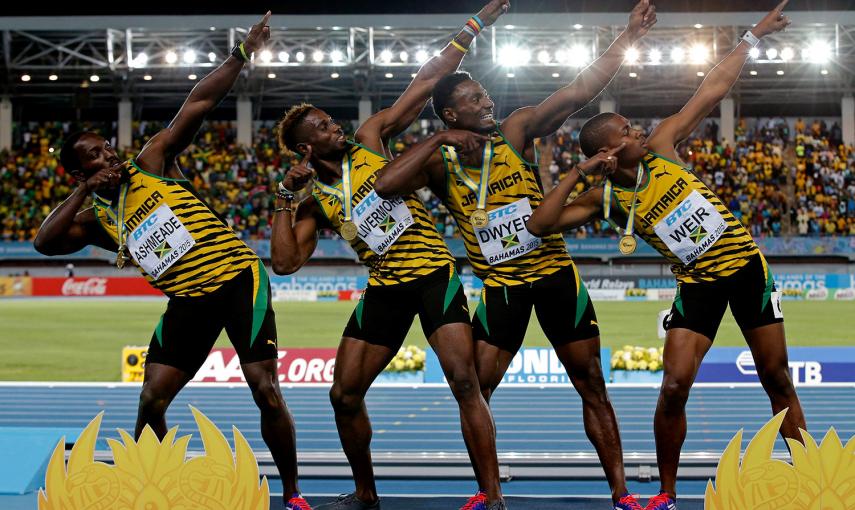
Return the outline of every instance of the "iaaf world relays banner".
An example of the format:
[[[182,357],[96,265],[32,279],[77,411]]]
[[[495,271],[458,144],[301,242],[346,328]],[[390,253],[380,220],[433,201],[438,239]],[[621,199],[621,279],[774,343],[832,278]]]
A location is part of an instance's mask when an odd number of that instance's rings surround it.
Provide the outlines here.
[[[336,349],[332,348],[318,349],[278,349],[278,379],[280,383],[332,383]],[[206,360],[193,378],[193,382],[245,382],[236,351],[232,348],[215,348],[209,354]]]

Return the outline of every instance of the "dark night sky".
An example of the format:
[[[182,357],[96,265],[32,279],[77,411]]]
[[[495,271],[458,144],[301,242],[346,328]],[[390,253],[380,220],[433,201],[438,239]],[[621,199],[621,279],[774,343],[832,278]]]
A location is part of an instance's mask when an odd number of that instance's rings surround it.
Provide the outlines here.
[[[346,14],[411,14],[474,12],[483,4],[481,0],[412,0],[346,1],[314,0],[298,2],[293,1],[247,0],[225,2],[192,0],[186,1],[143,0],[103,2],[76,0],[54,6],[40,2],[5,2],[2,12],[4,16],[38,15],[51,16],[61,15],[168,14],[249,14],[271,9],[280,14],[321,14],[325,13]],[[514,0],[512,4],[512,12],[625,12],[634,4],[634,0]],[[656,0],[657,9],[662,12],[762,11],[770,10],[776,2],[772,0]],[[792,11],[855,10],[855,0],[791,0],[786,9]]]

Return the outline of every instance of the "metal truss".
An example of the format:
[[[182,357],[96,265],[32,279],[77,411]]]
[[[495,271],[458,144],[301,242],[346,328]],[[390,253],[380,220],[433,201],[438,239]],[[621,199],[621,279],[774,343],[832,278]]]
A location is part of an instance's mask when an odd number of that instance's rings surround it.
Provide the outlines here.
[[[196,80],[226,59],[235,42],[245,37],[246,29],[232,26],[204,27],[189,22],[186,29],[124,27],[62,30],[3,29],[1,94],[25,103],[66,104],[84,95],[89,106],[108,106],[123,97],[155,108],[178,106]],[[354,110],[360,98],[371,98],[376,109],[395,100],[424,60],[439,51],[460,28],[446,22],[427,28],[381,25],[369,26],[361,16],[359,25],[274,27],[267,50],[255,55],[234,91],[276,107],[304,100]],[[575,77],[582,68],[604,51],[623,27],[597,24],[558,26],[521,23],[491,27],[479,36],[462,66],[484,82],[495,98],[510,106],[538,101]],[[855,88],[855,26],[824,22],[807,24],[764,39],[733,93],[742,104],[775,105],[813,102],[836,103]],[[658,27],[636,45],[638,60],[627,63],[606,92],[623,107],[680,104],[693,93],[707,71],[730,51],[747,26],[668,26]],[[817,40],[831,50],[828,62],[817,62],[815,56],[802,50]],[[674,48],[683,53],[675,62]],[[700,44],[706,53],[692,50]]]

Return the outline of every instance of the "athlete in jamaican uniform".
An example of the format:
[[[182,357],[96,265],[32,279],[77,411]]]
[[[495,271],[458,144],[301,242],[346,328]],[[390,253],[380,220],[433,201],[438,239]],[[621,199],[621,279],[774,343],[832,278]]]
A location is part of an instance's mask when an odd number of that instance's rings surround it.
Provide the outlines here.
[[[758,38],[782,29],[790,22],[782,13],[782,3],[746,34],[741,43],[710,72],[697,92],[680,112],[664,120],[647,139],[621,115],[606,113],[590,119],[582,129],[579,140],[588,160],[564,179],[547,197],[528,222],[529,230],[542,233],[559,232],[605,216],[621,233],[620,250],[627,255],[635,249],[635,232],[670,261],[679,288],[668,319],[664,358],[664,378],[654,420],[661,493],[648,502],[648,510],[672,510],[676,508],[676,477],[681,447],[686,435],[685,405],[699,365],[712,344],[728,303],[753,353],[758,375],[769,397],[774,414],[789,407],[781,432],[785,437],[800,439],[799,428],[805,428],[805,419],[789,374],[782,311],[770,269],[748,231],[739,223],[714,193],[679,160],[675,146],[686,138],[729,92]],[[605,185],[593,188],[565,206],[565,202],[580,176],[593,172],[606,175]]]
[[[205,116],[224,98],[237,78],[249,56],[269,39],[268,12],[224,63],[197,84],[170,125],[151,138],[135,159],[123,163],[105,138],[89,132],[74,134],[66,140],[61,151],[62,164],[81,184],[43,223],[34,244],[40,252],[50,255],[70,254],[90,244],[117,252],[117,266],[133,262],[151,285],[170,297],[167,308],[153,334],[147,356],[136,427],[137,438],[148,424],[161,439],[167,432],[165,413],[171,401],[201,366],[224,327],[236,350],[246,379],[261,413],[261,430],[284,482],[286,508],[301,510],[310,508],[299,495],[293,423],[280,392],[277,376],[277,338],[266,270],[260,260],[198,197],[176,163],[176,158],[191,142]],[[94,207],[80,211],[88,195],[93,195]]]
[[[434,112],[449,128],[412,148],[381,171],[375,184],[378,194],[387,198],[403,195],[427,184],[454,215],[473,269],[485,285],[474,319],[479,381],[485,398],[489,399],[521,346],[533,308],[541,325],[583,401],[586,430],[599,455],[609,481],[615,509],[634,509],[638,503],[627,493],[617,421],[607,395],[600,364],[600,338],[593,306],[560,235],[538,237],[526,230],[525,223],[544,197],[534,147],[535,139],[553,133],[572,114],[598,95],[620,68],[626,50],[655,23],[655,8],[643,0],[633,10],[627,28],[603,55],[573,81],[536,106],[517,109],[498,126],[493,115],[494,104],[483,87],[467,73],[456,73],[439,81],[432,93]]]
[[[300,154],[304,163],[289,170],[283,182],[271,242],[273,269],[278,273],[296,272],[310,257],[316,246],[318,229],[333,229],[348,241],[369,271],[369,282],[344,331],[336,358],[333,386],[330,395],[342,444],[352,469],[357,490],[322,508],[347,509],[379,509],[370,452],[371,427],[363,399],[372,382],[397,353],[417,313],[423,330],[438,357],[459,407],[463,434],[481,490],[463,506],[480,510],[505,508],[500,489],[493,423],[489,408],[479,392],[467,302],[450,253],[424,205],[414,193],[385,200],[373,189],[377,172],[388,163],[387,142],[411,125],[423,108],[436,81],[457,68],[476,32],[494,22],[508,7],[507,0],[491,0],[439,55],[425,63],[402,96],[390,107],[370,117],[358,129],[353,140],[346,139],[340,126],[321,110],[306,104],[296,106],[286,113],[278,127],[281,148]],[[317,175],[309,198],[302,202],[292,220],[293,192],[306,185],[314,171]]]

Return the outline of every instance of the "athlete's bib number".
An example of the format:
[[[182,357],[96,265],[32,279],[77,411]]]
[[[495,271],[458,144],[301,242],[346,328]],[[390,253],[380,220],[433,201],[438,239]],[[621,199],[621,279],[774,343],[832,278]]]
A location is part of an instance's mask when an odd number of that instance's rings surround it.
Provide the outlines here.
[[[356,205],[353,211],[353,217],[358,229],[358,236],[368,245],[371,250],[380,255],[384,254],[408,227],[413,224],[413,219],[407,206],[403,199],[399,197],[391,200],[382,199],[373,190]]]
[[[655,233],[668,247],[671,252],[685,264],[690,264],[711,248],[726,230],[727,225],[724,219],[711,203],[695,190],[672,211],[654,226]]]
[[[515,202],[490,211],[488,215],[489,221],[486,227],[474,229],[482,253],[488,264],[495,265],[516,258],[532,251],[541,245],[541,239],[532,235],[525,227],[525,223],[533,213],[528,199],[524,198]]]
[[[195,245],[195,241],[190,233],[172,211],[167,204],[163,204],[153,212],[134,230],[129,234],[127,244],[133,258],[144,271],[156,280],[174,264]]]

